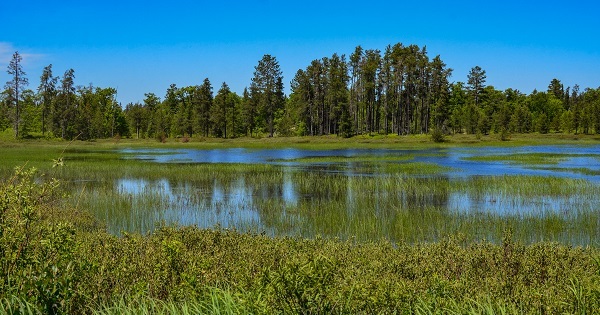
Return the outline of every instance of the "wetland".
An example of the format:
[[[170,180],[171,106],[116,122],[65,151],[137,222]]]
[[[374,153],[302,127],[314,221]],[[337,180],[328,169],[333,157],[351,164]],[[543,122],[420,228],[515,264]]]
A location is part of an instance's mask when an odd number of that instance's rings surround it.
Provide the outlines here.
[[[374,148],[349,149],[249,148],[123,148],[108,150],[73,149],[65,152],[65,166],[58,170],[67,179],[71,205],[91,212],[114,234],[138,232],[144,235],[162,224],[191,225],[201,228],[225,228],[245,232],[264,233],[271,236],[323,237],[366,241],[384,239],[394,242],[435,241],[447,236],[462,233],[472,240],[500,241],[504,230],[510,228],[518,239],[526,242],[555,241],[572,245],[596,245],[600,235],[600,146],[547,145],[512,147],[463,147],[404,149]],[[98,161],[111,166],[100,168]],[[80,167],[81,173],[69,170]]]
[[[0,244],[2,265],[0,314],[12,314],[17,309],[40,313],[99,314],[148,313],[221,313],[238,314],[306,313],[458,313],[462,314],[501,313],[593,313],[600,304],[599,214],[598,143],[538,145],[376,144],[294,145],[274,144],[270,138],[259,145],[211,143],[186,145],[125,141],[121,143],[12,142],[2,145],[0,169]]]

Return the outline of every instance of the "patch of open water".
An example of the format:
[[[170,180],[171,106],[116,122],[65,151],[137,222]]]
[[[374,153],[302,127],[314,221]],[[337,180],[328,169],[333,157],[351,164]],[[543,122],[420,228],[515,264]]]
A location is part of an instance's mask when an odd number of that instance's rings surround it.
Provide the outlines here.
[[[330,171],[349,170],[352,175],[366,175],[352,169],[360,162],[360,157],[378,157],[382,159],[378,162],[404,163],[413,162],[422,162],[431,163],[452,168],[444,174],[452,178],[462,178],[474,176],[524,175],[537,176],[547,176],[577,178],[600,182],[600,176],[581,173],[581,169],[588,169],[593,172],[600,172],[600,145],[597,146],[540,146],[506,147],[454,148],[415,150],[380,149],[346,149],[324,150],[307,150],[290,148],[280,149],[250,149],[236,148],[203,150],[195,149],[178,149],[170,151],[160,150],[154,152],[150,149],[125,149],[120,152],[129,154],[128,158],[144,160],[160,163],[230,163],[253,164],[272,164],[296,168],[308,171]],[[565,158],[557,164],[541,164],[529,165],[525,163],[511,163],[507,161],[493,161],[469,160],[474,157],[521,155],[527,154],[564,154]],[[352,158],[351,162],[327,162],[325,158],[321,162],[301,161],[296,160],[317,157],[323,158],[332,157],[341,157]],[[404,161],[386,161],[385,157],[395,156],[410,156],[415,158]],[[332,165],[336,167],[324,168],[323,165]]]

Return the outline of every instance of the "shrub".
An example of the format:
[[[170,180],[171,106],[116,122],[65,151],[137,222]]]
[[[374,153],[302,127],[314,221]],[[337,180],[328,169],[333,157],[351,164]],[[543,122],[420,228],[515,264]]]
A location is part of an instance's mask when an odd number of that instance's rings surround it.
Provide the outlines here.
[[[431,140],[437,143],[445,142],[445,136],[443,132],[440,128],[434,128],[431,134]]]

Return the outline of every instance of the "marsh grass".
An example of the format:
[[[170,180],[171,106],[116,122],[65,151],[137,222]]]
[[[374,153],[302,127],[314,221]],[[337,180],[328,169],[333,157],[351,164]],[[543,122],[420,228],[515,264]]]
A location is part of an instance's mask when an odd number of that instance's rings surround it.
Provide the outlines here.
[[[133,298],[125,296],[120,299],[109,304],[103,305],[99,310],[93,310],[92,314],[103,315],[125,315],[129,314],[136,315],[166,314],[183,315],[210,314],[229,314],[233,315],[242,314],[248,314],[252,311],[247,309],[239,298],[235,296],[228,290],[210,287],[202,298],[197,300],[173,301],[167,301],[145,297]]]
[[[594,240],[599,238],[599,185],[585,180],[530,176],[486,176],[450,179],[443,175],[450,169],[430,163],[403,161],[412,155],[398,157],[396,161],[387,161],[388,156],[374,157],[367,161],[358,157],[350,160],[361,165],[352,169],[322,170],[298,169],[266,164],[161,164],[129,159],[131,154],[113,150],[117,145],[108,143],[71,145],[66,149],[48,143],[30,147],[16,143],[3,153],[8,163],[0,165],[0,171],[9,172],[9,165],[28,158],[27,166],[39,165],[43,175],[40,180],[53,177],[60,179],[69,196],[63,203],[82,212],[90,212],[104,223],[110,232],[119,235],[123,232],[151,233],[159,224],[195,225],[205,228],[217,226],[232,228],[242,231],[263,231],[272,236],[282,235],[312,237],[319,235],[343,239],[357,238],[361,240],[386,239],[396,242],[434,241],[455,233],[464,233],[471,240],[486,239],[498,243],[505,228],[511,228],[519,240],[530,242],[548,240],[580,245],[596,245]],[[65,166],[52,168],[51,160],[62,153]],[[161,150],[157,154],[168,154],[174,147]],[[127,190],[125,181],[136,187]],[[529,156],[533,161],[540,156]]]
[[[24,315],[39,315],[44,314],[40,307],[26,300],[16,296],[11,296],[9,297],[5,297],[0,299],[0,315],[17,315],[15,314]]]
[[[515,154],[499,155],[477,156],[473,156],[465,158],[466,160],[477,161],[500,161],[512,163],[525,164],[557,164],[565,160],[571,156],[563,154],[535,153],[527,153],[525,154]]]
[[[379,173],[389,173],[393,175],[395,174],[410,175],[435,175],[450,172],[456,170],[450,167],[441,166],[437,164],[433,163],[421,162],[406,162],[404,163],[384,163],[379,165],[378,169]]]
[[[499,242],[504,229],[511,228],[518,239],[529,243],[540,241],[558,241],[571,244],[594,245],[594,239],[600,237],[599,213],[597,208],[599,189],[598,185],[582,180],[519,176],[483,177],[472,180],[450,181],[443,178],[425,178],[398,176],[369,177],[365,176],[346,177],[342,175],[300,174],[294,180],[299,195],[304,197],[294,206],[278,200],[257,203],[257,208],[267,226],[274,227],[276,235],[287,235],[292,231],[306,237],[320,235],[344,239],[355,237],[363,241],[371,239],[385,239],[410,242],[435,241],[456,233],[464,233],[472,242],[483,239]],[[470,200],[486,200],[481,204],[476,204],[473,210],[464,208],[462,203],[450,204],[451,196],[463,195]]]
[[[107,163],[70,162],[71,167],[55,170],[72,185],[71,205],[93,213],[107,224],[109,231],[118,235],[123,231],[149,233],[162,222],[211,228],[218,225],[245,231],[264,231],[273,236],[281,235],[311,237],[318,235],[344,239],[355,237],[360,240],[385,239],[411,242],[434,241],[456,233],[464,233],[471,240],[500,241],[504,228],[512,228],[517,238],[528,243],[545,240],[590,246],[600,234],[598,205],[600,186],[586,180],[532,176],[487,176],[450,180],[442,175],[448,169],[420,162],[398,163],[381,163],[357,168],[358,172],[371,175],[350,175],[342,171],[333,173],[292,171],[273,165],[251,164],[157,164],[126,160],[115,162],[109,159]],[[115,183],[124,178],[140,184],[138,191],[123,191]],[[117,173],[108,171],[111,165],[123,171]],[[82,189],[79,180],[91,180]]]
[[[587,175],[596,176],[600,175],[600,170],[596,170],[582,167],[575,168],[569,167],[554,167],[545,166],[541,167],[534,167],[534,169],[540,169],[553,171],[564,172],[579,174]]]
[[[370,155],[365,155],[339,156],[312,156],[294,159],[286,160],[285,161],[304,163],[340,163],[363,162],[377,162],[408,161],[413,160],[415,156],[413,154],[381,155]]]
[[[526,153],[522,154],[491,155],[481,156],[476,156],[466,157],[465,160],[478,161],[499,161],[517,164],[532,165],[538,165],[542,164],[547,165],[555,165],[565,161],[571,158],[589,157],[598,159],[600,156],[595,154],[574,154],[552,153]]]

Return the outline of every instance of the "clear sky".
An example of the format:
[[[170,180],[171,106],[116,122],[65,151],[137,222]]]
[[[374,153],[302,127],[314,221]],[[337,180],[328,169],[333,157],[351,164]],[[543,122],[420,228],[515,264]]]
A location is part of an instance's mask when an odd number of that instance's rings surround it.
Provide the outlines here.
[[[514,88],[528,94],[535,89],[546,90],[551,79],[558,78],[567,86],[600,87],[600,4],[596,1],[368,1],[276,1],[272,0],[250,1],[150,1],[0,0],[0,83],[2,87],[9,78],[6,69],[12,54],[17,49],[24,57],[24,68],[33,90],[37,88],[43,67],[53,63],[54,74],[61,76],[69,68],[75,69],[75,84],[118,88],[118,101],[124,105],[129,102],[143,101],[144,93],[152,92],[163,98],[169,85],[174,83],[178,86],[199,85],[208,76],[216,92],[224,80],[234,91],[240,93],[249,85],[255,65],[264,54],[272,54],[279,61],[287,87],[298,69],[304,68],[313,60],[337,53],[349,55],[358,44],[367,49],[384,49],[389,44],[401,43],[427,46],[430,58],[439,54],[444,62],[454,71],[451,81],[466,81],[466,75],[473,66],[480,65],[487,73],[487,83],[499,89]]]

